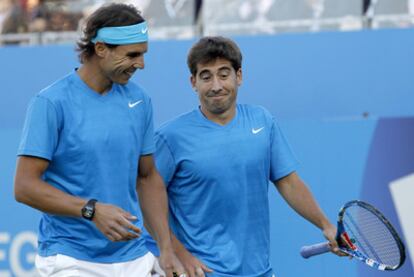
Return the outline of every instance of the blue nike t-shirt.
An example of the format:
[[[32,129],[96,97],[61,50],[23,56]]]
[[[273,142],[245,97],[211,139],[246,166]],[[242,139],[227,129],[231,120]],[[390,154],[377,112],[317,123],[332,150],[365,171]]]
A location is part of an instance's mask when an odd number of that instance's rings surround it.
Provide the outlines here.
[[[44,181],[66,193],[86,199],[94,198],[101,202],[118,206],[140,218],[134,224],[141,228],[143,224],[137,198],[136,183],[140,155],[152,154],[155,150],[153,132],[153,119],[151,101],[139,86],[130,82],[125,85],[113,84],[111,90],[103,95],[96,93],[83,82],[75,71],[43,90],[33,98],[29,106],[20,144],[17,155],[33,156],[49,160],[49,165],[43,176]],[[95,227],[94,223],[82,218],[60,216],[44,213],[41,218],[38,235],[38,251],[41,256],[51,256],[59,253],[83,260],[95,262],[110,263],[128,261],[144,255],[147,251],[143,237],[127,242],[111,242]]]
[[[167,186],[170,209],[170,223],[175,234],[188,250],[214,271],[210,276],[222,277],[227,276],[264,277],[272,276],[272,269],[269,261],[270,249],[268,192],[269,182],[283,178],[297,169],[297,161],[288,143],[274,118],[262,107],[247,105],[237,105],[236,116],[224,127],[209,120],[197,109],[181,116],[163,125],[156,133],[156,151],[155,155],[157,167]],[[155,245],[149,241],[150,250]]]

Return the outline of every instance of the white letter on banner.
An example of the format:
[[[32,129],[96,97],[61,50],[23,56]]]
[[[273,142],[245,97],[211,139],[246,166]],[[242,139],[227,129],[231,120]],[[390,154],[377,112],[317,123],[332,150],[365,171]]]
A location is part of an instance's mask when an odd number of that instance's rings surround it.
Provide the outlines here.
[[[35,233],[28,231],[17,234],[13,241],[10,248],[10,265],[13,273],[17,276],[36,276],[36,270],[34,266],[28,271],[21,266],[20,260],[20,255],[21,249],[24,244],[28,243],[32,244],[35,249],[37,249],[37,237]],[[32,252],[26,255],[26,261],[29,263],[34,264],[35,254],[36,253]]]
[[[0,244],[8,244],[10,240],[10,234],[5,232],[0,232]],[[0,270],[0,277],[9,277],[11,276],[9,272],[10,271],[4,270]],[[4,250],[0,250],[0,261],[5,261],[6,257],[6,253]]]

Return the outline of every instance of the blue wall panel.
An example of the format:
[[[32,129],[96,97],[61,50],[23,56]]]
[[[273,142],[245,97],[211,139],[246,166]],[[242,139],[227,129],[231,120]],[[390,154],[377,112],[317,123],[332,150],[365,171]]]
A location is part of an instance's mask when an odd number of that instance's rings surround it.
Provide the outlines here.
[[[371,169],[373,160],[382,153],[384,147],[378,147],[378,131],[395,126],[400,126],[398,117],[414,117],[411,73],[409,69],[414,59],[414,29],[349,33],[330,33],[236,38],[244,54],[243,74],[244,80],[239,92],[239,101],[263,105],[277,116],[301,163],[300,174],[309,185],[330,219],[334,221],[339,207],[349,199],[360,198],[376,203],[381,195],[368,195],[367,175],[376,176],[376,171]],[[15,202],[13,196],[13,177],[16,159],[15,155],[28,101],[34,94],[79,65],[72,46],[50,46],[46,47],[10,47],[0,48],[0,157],[0,275],[6,273],[28,277],[33,265],[35,237],[39,215],[36,211]],[[271,186],[269,191],[271,211],[272,254],[271,261],[279,277],[305,276],[314,277],[342,276],[353,277],[370,277],[355,262],[326,255],[304,261],[298,254],[300,246],[323,240],[318,230],[295,214]],[[146,59],[146,68],[132,79],[143,85],[153,99],[156,126],[174,116],[193,108],[198,102],[197,96],[191,89],[186,62],[186,54],[193,41],[163,41],[151,43]],[[401,230],[388,194],[380,207]],[[414,275],[412,263],[408,262],[400,271],[395,272],[392,276],[406,277]],[[412,149],[412,139],[407,139],[398,144],[401,149]],[[396,158],[402,164],[397,168],[406,168],[411,161]],[[405,174],[414,170],[411,166]],[[393,131],[387,131],[392,138]]]

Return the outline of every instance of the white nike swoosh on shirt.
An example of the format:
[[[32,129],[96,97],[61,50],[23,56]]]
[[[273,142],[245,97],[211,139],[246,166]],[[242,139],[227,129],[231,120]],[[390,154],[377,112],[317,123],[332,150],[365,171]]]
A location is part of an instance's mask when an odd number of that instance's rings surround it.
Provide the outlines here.
[[[142,34],[145,34],[147,32],[148,28],[143,29],[141,30]]]
[[[251,130],[253,134],[256,134],[260,132],[265,128],[263,127],[257,129],[253,128],[251,129],[253,130]]]
[[[128,104],[129,108],[132,108],[139,104],[143,102],[143,100],[139,100],[135,102],[129,102]]]

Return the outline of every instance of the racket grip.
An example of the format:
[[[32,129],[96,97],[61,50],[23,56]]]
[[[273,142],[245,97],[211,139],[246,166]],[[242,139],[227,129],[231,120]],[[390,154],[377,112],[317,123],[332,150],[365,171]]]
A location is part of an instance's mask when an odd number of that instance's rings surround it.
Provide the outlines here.
[[[329,242],[324,242],[322,243],[316,244],[308,246],[303,246],[300,251],[300,253],[303,258],[308,258],[317,255],[325,253],[330,251],[330,247]]]

